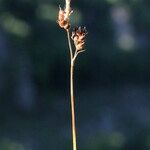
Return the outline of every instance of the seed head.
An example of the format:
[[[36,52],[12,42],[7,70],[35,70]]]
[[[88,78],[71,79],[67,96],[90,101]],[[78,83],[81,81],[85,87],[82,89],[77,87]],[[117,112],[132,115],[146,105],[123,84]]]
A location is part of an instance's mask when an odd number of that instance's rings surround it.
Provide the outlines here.
[[[59,9],[58,18],[57,22],[61,28],[67,29],[66,30],[70,28],[70,23],[68,18],[66,18],[66,14],[65,10],[63,10],[60,6]]]
[[[78,27],[74,28],[74,29],[72,33],[72,36],[71,37],[74,42],[74,44],[76,48],[77,51],[83,50],[85,43],[85,38],[87,34],[87,32],[86,27]]]

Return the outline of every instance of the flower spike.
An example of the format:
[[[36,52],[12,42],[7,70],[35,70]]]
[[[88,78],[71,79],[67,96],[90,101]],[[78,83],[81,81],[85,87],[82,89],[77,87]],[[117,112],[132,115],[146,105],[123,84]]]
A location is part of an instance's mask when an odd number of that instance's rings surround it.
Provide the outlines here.
[[[87,32],[86,27],[75,27],[72,33],[72,36],[71,37],[74,42],[75,48],[76,46],[76,51],[84,50],[83,49],[85,44],[85,38],[87,34]]]

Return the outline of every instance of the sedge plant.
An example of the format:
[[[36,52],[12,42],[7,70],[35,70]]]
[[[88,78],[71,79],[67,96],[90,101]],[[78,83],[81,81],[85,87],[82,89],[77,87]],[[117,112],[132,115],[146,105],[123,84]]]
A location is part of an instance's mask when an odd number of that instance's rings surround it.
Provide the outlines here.
[[[74,71],[75,61],[78,55],[79,54],[85,51],[84,49],[85,43],[85,38],[87,34],[87,31],[85,27],[75,27],[72,31],[71,35],[70,36],[71,25],[70,21],[70,17],[73,12],[73,11],[70,6],[70,4],[71,0],[65,0],[65,6],[63,10],[60,6],[59,9],[58,18],[57,22],[60,27],[66,31],[70,54],[70,91],[71,109],[71,117],[72,135],[72,140],[73,150],[77,150],[77,143],[76,130],[76,126],[75,109],[75,103],[74,88],[74,84],[73,86],[74,80]],[[72,42],[74,43],[74,47],[75,49],[72,48]]]

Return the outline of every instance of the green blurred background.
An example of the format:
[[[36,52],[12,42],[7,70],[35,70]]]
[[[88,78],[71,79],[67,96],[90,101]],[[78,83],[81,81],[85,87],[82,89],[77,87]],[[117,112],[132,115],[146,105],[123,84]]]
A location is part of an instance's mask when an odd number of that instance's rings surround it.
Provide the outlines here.
[[[77,59],[75,71],[75,84],[78,146],[78,150],[150,150],[150,49],[150,0],[72,0],[71,4],[74,11],[72,18],[72,26],[85,25],[88,31],[88,35],[86,45],[86,52],[80,55]],[[56,23],[59,5],[64,6],[65,0],[0,0],[0,150],[72,150],[70,119],[69,79],[69,52],[67,43],[66,34]]]

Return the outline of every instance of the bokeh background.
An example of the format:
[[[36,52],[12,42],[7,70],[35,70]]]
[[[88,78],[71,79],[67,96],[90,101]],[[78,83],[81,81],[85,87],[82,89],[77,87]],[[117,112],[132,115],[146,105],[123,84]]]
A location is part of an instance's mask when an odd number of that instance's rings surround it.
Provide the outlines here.
[[[72,26],[82,25],[86,25],[88,31],[88,35],[86,45],[86,52],[78,57],[76,62],[75,75],[76,110],[77,120],[78,142],[78,149],[87,150],[150,150],[150,11],[150,0],[72,0],[72,7],[74,10],[72,17]],[[71,150],[72,146],[71,140],[70,115],[69,82],[69,52],[67,43],[66,34],[63,30],[59,28],[56,22],[59,6],[64,6],[64,0],[0,0],[0,150]]]

